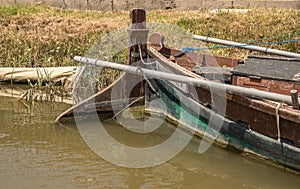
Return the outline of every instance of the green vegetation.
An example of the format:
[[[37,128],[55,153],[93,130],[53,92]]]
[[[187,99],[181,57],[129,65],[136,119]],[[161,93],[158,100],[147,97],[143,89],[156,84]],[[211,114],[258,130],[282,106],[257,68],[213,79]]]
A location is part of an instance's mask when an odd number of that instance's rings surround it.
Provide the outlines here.
[[[0,6],[0,66],[12,66],[16,67],[27,66],[35,66],[39,67],[77,65],[73,60],[74,55],[84,55],[91,46],[96,43],[99,38],[109,32],[129,25],[129,14],[127,11],[109,12],[66,10],[51,7],[43,4],[38,5],[24,5]],[[300,25],[300,11],[296,10],[266,9],[253,9],[245,13],[229,13],[225,12],[211,13],[207,10],[191,11],[180,12],[176,11],[150,11],[147,16],[148,22],[157,22],[177,25],[195,34],[242,42],[275,36],[282,36],[282,37],[268,39],[271,41],[278,41],[294,39],[299,39]],[[214,49],[212,52],[219,55],[243,58],[249,51],[237,49]],[[280,45],[262,45],[264,46],[286,50],[300,53],[300,43],[287,43]],[[285,34],[295,34],[299,35],[287,35]],[[214,44],[208,44],[209,47]]]

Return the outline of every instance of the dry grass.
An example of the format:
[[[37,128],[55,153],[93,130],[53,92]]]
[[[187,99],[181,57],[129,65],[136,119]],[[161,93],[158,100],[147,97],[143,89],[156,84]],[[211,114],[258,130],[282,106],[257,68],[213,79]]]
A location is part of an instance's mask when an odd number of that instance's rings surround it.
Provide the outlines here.
[[[20,6],[16,5],[12,7],[4,7],[0,8],[0,14],[2,14],[0,30],[4,32],[0,32],[1,48],[0,61],[2,66],[61,66],[71,65],[75,64],[72,60],[75,55],[83,55],[87,49],[106,33],[126,24],[124,21],[124,15],[120,14],[117,16],[113,13],[101,15],[101,13],[81,11],[66,11],[46,6],[35,6],[35,8],[28,6],[31,11],[22,11],[23,9],[28,10]],[[6,13],[4,16],[2,11],[11,8],[14,14]],[[20,11],[14,11],[16,6],[22,10]]]
[[[14,5],[12,6],[0,6],[0,66],[13,66],[17,67],[24,66],[63,66],[77,64],[72,60],[75,55],[84,55],[90,46],[91,46],[103,35],[118,28],[128,26],[129,22],[129,15],[128,11],[108,12],[82,11],[70,10],[64,10],[43,5],[29,6]],[[206,10],[178,12],[179,11],[154,11],[148,12],[148,22],[156,22],[172,24],[179,26],[195,34],[236,41],[242,41],[255,40],[272,36],[279,36],[293,33],[300,32],[300,11],[294,10],[266,9],[253,9],[244,14],[218,12],[220,13],[213,14]],[[249,52],[245,50],[231,49],[215,49],[212,53],[225,56],[232,56],[242,58]],[[281,45],[267,45],[271,47],[300,53],[300,43],[288,43]],[[270,41],[280,41],[290,39],[300,39],[299,36],[277,38]]]
[[[230,13],[220,12],[216,14],[208,14],[210,13],[194,15],[190,17],[181,17],[176,24],[189,30],[193,33],[201,35],[224,39],[234,41],[251,43],[254,40],[256,44],[262,43],[279,41],[295,39],[299,40],[300,32],[300,11],[294,10],[266,9],[254,9],[244,14]],[[287,44],[275,45],[262,45],[267,47],[280,49],[300,53],[300,43],[285,43]],[[225,56],[243,57],[246,52],[245,50],[229,49],[219,49],[214,51],[215,54],[219,54]],[[298,32],[298,36],[285,36],[288,34],[294,34]],[[268,40],[262,40],[256,43],[256,41],[264,38],[268,38]],[[283,36],[285,37],[271,38],[276,36]]]

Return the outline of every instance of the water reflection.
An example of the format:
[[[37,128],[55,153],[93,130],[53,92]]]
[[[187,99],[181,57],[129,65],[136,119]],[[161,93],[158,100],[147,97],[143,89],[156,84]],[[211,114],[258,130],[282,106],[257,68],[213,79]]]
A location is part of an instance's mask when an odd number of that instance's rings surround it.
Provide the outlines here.
[[[197,154],[200,139],[194,138],[188,146],[175,158],[159,166],[142,169],[130,169],[118,167],[105,161],[92,152],[83,141],[74,123],[63,125],[57,125],[53,121],[57,115],[70,106],[60,103],[48,103],[44,102],[36,103],[30,108],[24,106],[14,98],[0,97],[0,188],[250,188],[299,188],[300,184],[299,176],[273,167],[256,160],[249,159],[237,153],[213,146],[205,154]],[[170,135],[175,129],[170,125],[164,122],[164,127],[149,135],[138,136],[112,121],[107,121],[105,126],[109,133],[119,141],[128,145],[136,146],[143,145],[148,146],[158,143]]]

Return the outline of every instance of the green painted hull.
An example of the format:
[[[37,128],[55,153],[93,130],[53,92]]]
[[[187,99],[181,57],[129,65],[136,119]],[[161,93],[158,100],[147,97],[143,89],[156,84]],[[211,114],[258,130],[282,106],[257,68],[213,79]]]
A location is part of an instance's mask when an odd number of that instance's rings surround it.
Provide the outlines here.
[[[167,81],[152,79],[150,81],[152,89],[155,88],[155,92],[150,88],[146,86],[146,106],[150,111],[161,112],[180,124],[178,124],[194,131],[196,135],[203,136],[207,136],[213,138],[217,143],[227,147],[232,147],[246,153],[253,154],[258,157],[270,160],[269,162],[275,163],[276,165],[280,165],[285,168],[289,168],[298,171],[300,170],[300,149],[285,143],[280,142],[271,138],[249,129],[246,125],[232,121],[216,113],[210,109],[202,105],[194,100],[187,94],[171,83]],[[163,101],[166,106],[162,108],[149,106],[149,102],[158,98]],[[224,123],[220,126],[212,124],[207,124],[212,115],[215,119],[219,119]]]

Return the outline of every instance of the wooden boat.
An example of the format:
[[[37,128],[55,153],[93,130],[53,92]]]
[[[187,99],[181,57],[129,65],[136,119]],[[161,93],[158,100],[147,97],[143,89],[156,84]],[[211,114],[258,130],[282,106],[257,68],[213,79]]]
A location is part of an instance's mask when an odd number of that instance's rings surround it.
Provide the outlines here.
[[[99,63],[95,60],[87,60],[77,57],[77,60],[87,63],[118,69],[125,71],[120,77],[105,89],[76,105],[59,116],[56,121],[60,121],[64,117],[76,115],[84,115],[96,111],[101,114],[123,109],[129,105],[144,105],[147,110],[163,113],[171,119],[179,122],[187,128],[195,131],[199,136],[207,135],[207,127],[200,123],[208,123],[212,130],[219,133],[218,137],[210,136],[225,145],[269,159],[278,165],[300,171],[300,113],[297,93],[300,89],[300,81],[298,77],[300,60],[295,58],[250,56],[245,61],[229,58],[219,57],[167,48],[163,44],[163,36],[155,32],[150,37],[150,45],[147,46],[148,32],[145,28],[145,10],[136,9],[131,12],[133,27],[129,31],[130,41],[138,41],[129,47],[128,64],[132,65],[137,62],[139,67],[135,68],[124,65],[117,67],[107,62]],[[149,101],[160,98],[167,105],[163,110],[157,107],[149,106]],[[214,83],[218,86],[225,86],[219,90],[212,89],[201,84],[202,81],[206,81],[210,84]],[[148,56],[157,60],[154,64],[142,64]],[[161,74],[159,78],[151,77],[147,79],[148,73]],[[168,71],[178,78],[171,79],[171,74],[162,74]],[[210,120],[217,120],[223,124],[221,126]],[[179,82],[179,78],[186,78],[186,81]],[[248,91],[254,93],[239,92],[240,88],[243,91]],[[261,97],[255,93],[267,95]],[[179,119],[184,113],[185,119]],[[191,122],[197,126],[190,127]],[[220,84],[221,80],[227,84]],[[293,100],[280,100],[284,98]],[[152,72],[146,71],[152,68]],[[195,85],[191,85],[194,81]],[[290,95],[292,90],[292,97]]]

